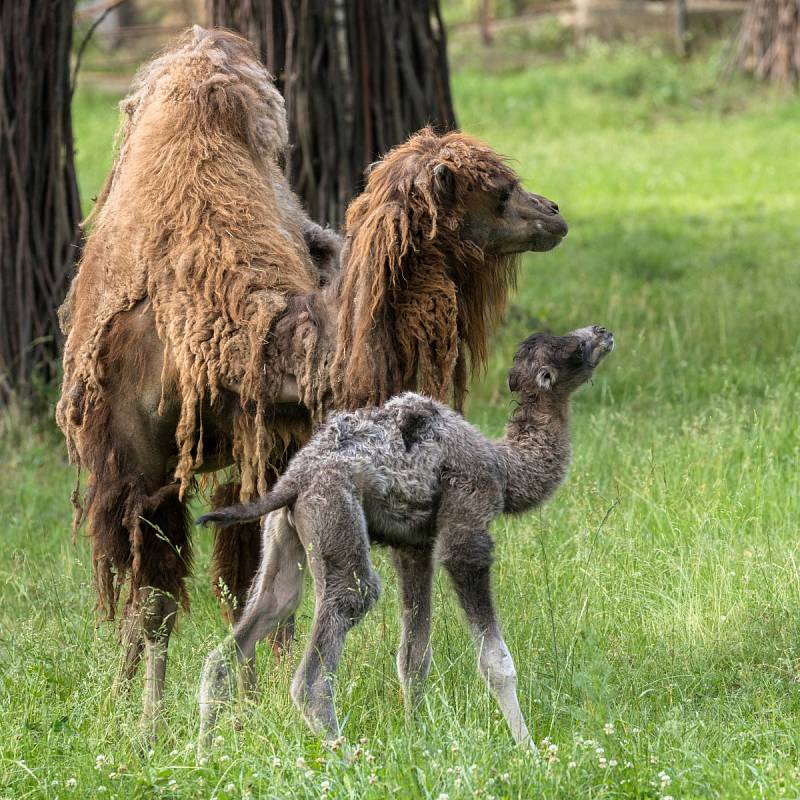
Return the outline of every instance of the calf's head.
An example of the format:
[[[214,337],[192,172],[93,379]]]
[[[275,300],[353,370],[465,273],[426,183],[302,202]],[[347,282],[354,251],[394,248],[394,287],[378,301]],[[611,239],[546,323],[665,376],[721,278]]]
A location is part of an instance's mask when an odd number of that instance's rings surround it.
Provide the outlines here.
[[[605,356],[614,349],[614,335],[603,327],[595,325],[575,330],[563,336],[540,333],[533,334],[523,341],[517,350],[508,380],[510,390],[519,393],[523,398],[544,397],[564,399],[591,378],[594,370]]]

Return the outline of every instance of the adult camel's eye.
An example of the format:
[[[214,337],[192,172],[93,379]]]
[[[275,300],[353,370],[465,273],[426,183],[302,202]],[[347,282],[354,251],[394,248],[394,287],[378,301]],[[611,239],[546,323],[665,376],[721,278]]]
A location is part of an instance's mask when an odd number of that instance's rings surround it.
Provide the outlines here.
[[[503,213],[511,195],[511,191],[508,187],[500,191],[498,199],[498,213]]]

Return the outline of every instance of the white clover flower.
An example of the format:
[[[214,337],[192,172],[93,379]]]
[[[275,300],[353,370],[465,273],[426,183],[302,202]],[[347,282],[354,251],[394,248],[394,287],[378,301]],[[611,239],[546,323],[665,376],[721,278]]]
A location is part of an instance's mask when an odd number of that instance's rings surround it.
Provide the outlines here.
[[[610,759],[608,763],[611,768],[618,766],[618,761],[615,759]]]
[[[72,777],[67,780],[65,784],[66,788],[70,790],[74,790],[77,786],[77,779],[74,777]]]
[[[602,756],[605,752],[603,747],[602,746],[598,746],[595,750],[596,754],[600,756]]]
[[[224,763],[230,761],[230,756],[226,754],[224,754],[219,759],[221,763]]]
[[[227,794],[231,794],[235,792],[236,788],[235,784],[231,782],[227,784],[226,784],[224,788],[224,792]]]
[[[510,779],[510,774],[507,772],[505,772],[500,775],[500,780],[504,782],[508,782]]]
[[[568,766],[569,769],[573,769],[577,767],[577,763],[574,761],[570,761],[567,766]]]
[[[664,771],[660,771],[658,775],[661,785],[662,789],[670,785],[671,781],[671,777]]]
[[[213,739],[212,746],[216,747],[220,747],[224,745],[224,737],[221,736],[217,736]]]
[[[449,795],[446,793],[440,793],[440,794],[437,799],[438,800],[449,800]]]
[[[609,736],[613,735],[615,731],[614,724],[610,722],[605,724],[604,728],[604,732]]]
[[[301,756],[296,759],[295,766],[299,769],[305,769],[306,765],[306,762],[303,756]]]
[[[330,789],[331,786],[330,781],[326,780],[322,780],[320,784],[320,789],[323,793],[327,793]]]
[[[368,778],[368,782],[370,785],[374,785],[378,782],[378,778],[376,774],[372,773],[373,774],[370,774]]]
[[[107,759],[104,754],[98,754],[95,758],[95,769],[99,770],[106,763]]]

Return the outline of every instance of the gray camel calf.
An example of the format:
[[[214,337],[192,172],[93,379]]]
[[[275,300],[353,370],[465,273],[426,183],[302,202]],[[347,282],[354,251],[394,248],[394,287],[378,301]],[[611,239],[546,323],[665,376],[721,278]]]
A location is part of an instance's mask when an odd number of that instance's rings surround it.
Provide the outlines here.
[[[233,636],[239,663],[251,665],[256,644],[296,610],[302,594],[303,564],[307,563],[315,581],[316,603],[311,640],[294,677],[290,694],[313,731],[332,737],[340,735],[331,686],[348,630],[361,620],[379,596],[380,582],[368,559],[371,542],[390,546],[400,582],[402,630],[397,666],[407,704],[413,704],[430,667],[431,593],[434,564],[442,564],[450,576],[475,641],[480,672],[497,701],[517,743],[530,745],[530,736],[517,699],[515,668],[499,627],[492,600],[490,576],[493,543],[487,528],[502,513],[519,513],[537,506],[550,497],[565,477],[570,455],[568,416],[570,394],[589,379],[601,359],[614,348],[613,335],[597,325],[561,336],[534,333],[519,346],[507,381],[520,400],[500,441],[491,442],[458,414],[439,403],[413,393],[399,395],[382,406],[332,415],[294,459],[271,492],[255,502],[224,508],[205,515],[197,522],[237,523],[275,512],[265,522],[261,567]],[[201,684],[201,739],[209,736],[221,705],[231,698],[231,674],[224,646],[207,657]]]

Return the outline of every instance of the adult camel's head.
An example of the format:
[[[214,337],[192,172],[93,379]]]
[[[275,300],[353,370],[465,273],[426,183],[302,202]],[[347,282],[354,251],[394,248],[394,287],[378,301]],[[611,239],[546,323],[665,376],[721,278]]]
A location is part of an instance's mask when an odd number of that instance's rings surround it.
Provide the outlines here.
[[[486,145],[457,131],[441,135],[426,127],[371,167],[364,192],[351,203],[345,221],[345,245],[338,289],[340,300],[339,333],[333,371],[333,391],[339,408],[382,402],[398,391],[414,387],[431,396],[461,405],[467,385],[467,353],[473,369],[486,362],[488,335],[501,316],[516,275],[516,255],[529,250],[544,251],[554,248],[568,231],[555,203],[525,191],[503,158]]]

